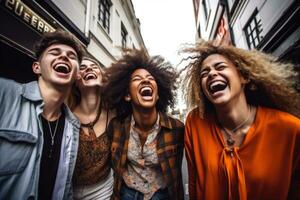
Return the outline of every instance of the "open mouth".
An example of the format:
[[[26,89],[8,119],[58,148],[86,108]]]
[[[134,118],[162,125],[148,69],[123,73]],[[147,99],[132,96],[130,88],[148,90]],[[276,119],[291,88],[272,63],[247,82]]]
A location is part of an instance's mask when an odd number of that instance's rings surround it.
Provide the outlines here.
[[[55,71],[60,73],[67,74],[71,71],[69,66],[65,64],[60,63],[56,65],[55,64],[54,69]]]
[[[83,77],[84,79],[85,80],[97,79],[97,76],[93,73],[88,73]]]
[[[152,97],[153,91],[151,87],[147,86],[146,87],[142,87],[139,92],[142,97]]]
[[[219,81],[214,81],[216,82],[212,82],[209,86],[209,92],[212,94],[217,93],[215,92],[223,91],[227,86],[228,85],[227,82]]]

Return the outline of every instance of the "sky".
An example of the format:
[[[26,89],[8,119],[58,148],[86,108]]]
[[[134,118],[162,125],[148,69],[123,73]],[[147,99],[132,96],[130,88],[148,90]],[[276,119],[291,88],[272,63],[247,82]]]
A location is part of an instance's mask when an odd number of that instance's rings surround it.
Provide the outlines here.
[[[180,63],[182,57],[178,56],[178,50],[186,43],[194,43],[196,31],[193,7],[193,0],[132,0],[135,11],[136,17],[139,18],[141,25],[141,31],[144,42],[148,50],[150,55],[161,55],[168,61],[172,63],[174,67],[181,68],[177,65]],[[181,88],[178,90],[176,109],[182,110],[186,108],[185,102],[182,98]]]
[[[183,43],[194,43],[196,30],[195,25],[194,13],[193,9],[192,0],[132,0],[133,5],[135,10],[136,17],[140,19],[141,27],[141,31],[144,42],[151,56],[152,55],[160,55],[164,57],[174,65],[176,66],[181,60],[177,53],[179,49]]]

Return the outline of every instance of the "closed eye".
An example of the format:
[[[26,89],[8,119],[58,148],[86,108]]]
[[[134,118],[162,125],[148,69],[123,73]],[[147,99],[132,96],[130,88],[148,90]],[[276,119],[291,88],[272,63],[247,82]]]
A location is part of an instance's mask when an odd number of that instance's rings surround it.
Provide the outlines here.
[[[50,50],[48,53],[52,55],[55,55],[56,56],[60,54],[60,51],[56,49],[52,49],[54,50]]]
[[[214,68],[219,71],[224,69],[225,68],[227,67],[224,65],[218,65]]]
[[[86,65],[80,65],[79,70],[84,70],[88,67]]]
[[[131,79],[132,83],[134,81],[140,81],[141,79],[141,77],[135,77]]]
[[[207,77],[209,72],[209,70],[207,69],[203,70],[200,72],[200,77],[203,78]]]
[[[70,52],[67,54],[70,59],[77,60],[78,58],[76,54],[72,52]]]
[[[153,76],[147,76],[148,79],[152,81],[153,80],[155,80]]]

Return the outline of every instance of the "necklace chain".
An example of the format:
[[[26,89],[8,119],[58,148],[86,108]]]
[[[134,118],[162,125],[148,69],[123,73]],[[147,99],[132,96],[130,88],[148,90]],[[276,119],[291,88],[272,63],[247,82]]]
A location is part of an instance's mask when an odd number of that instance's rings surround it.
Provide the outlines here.
[[[54,144],[54,141],[57,130],[58,124],[60,118],[59,117],[56,121],[56,123],[55,128],[53,133],[50,125],[50,123],[47,119],[47,123],[49,128],[51,139],[51,146],[55,145]]]
[[[51,138],[51,142],[50,151],[48,157],[48,158],[52,158],[52,155],[54,146],[55,138],[57,131],[58,125],[60,118],[60,117],[56,120],[55,129],[54,127],[54,132],[52,132],[51,126],[49,121],[47,120],[46,119],[49,129]]]
[[[89,130],[89,134],[91,134],[89,135],[94,134],[94,125],[96,124],[100,117],[102,109],[102,101],[100,101],[100,103],[97,113],[96,118],[92,121],[88,123],[82,123],[81,121],[81,126],[83,127],[87,127]]]
[[[233,134],[231,133],[234,133],[246,124],[249,120],[251,116],[251,106],[249,106],[248,113],[248,114],[247,118],[243,121],[237,126],[233,129],[231,130],[227,130],[223,125],[222,127],[224,131],[225,135],[227,135],[227,137],[228,137],[226,141],[229,146],[230,146],[234,145],[235,141],[232,137],[233,137]]]
[[[251,116],[251,105],[248,110],[248,114],[247,118],[234,128],[230,130],[231,129],[227,129],[223,126],[222,126],[226,133],[228,133],[229,130],[231,133],[235,133],[235,132],[246,124],[249,120]],[[228,134],[231,135],[232,137],[232,134]]]

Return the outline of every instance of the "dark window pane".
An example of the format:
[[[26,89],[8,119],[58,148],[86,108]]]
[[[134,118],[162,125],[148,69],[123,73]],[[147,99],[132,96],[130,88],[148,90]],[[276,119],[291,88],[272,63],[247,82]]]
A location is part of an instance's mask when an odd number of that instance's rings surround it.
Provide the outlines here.
[[[258,13],[257,8],[250,18],[248,22],[244,28],[244,30],[246,37],[248,45],[251,49],[257,47],[257,46],[260,42],[263,37],[261,34],[262,30],[263,31],[262,27],[261,20],[256,17],[258,17]]]
[[[98,19],[103,28],[108,32],[109,32],[110,13],[110,10],[111,4],[109,0],[99,0],[99,10]]]

